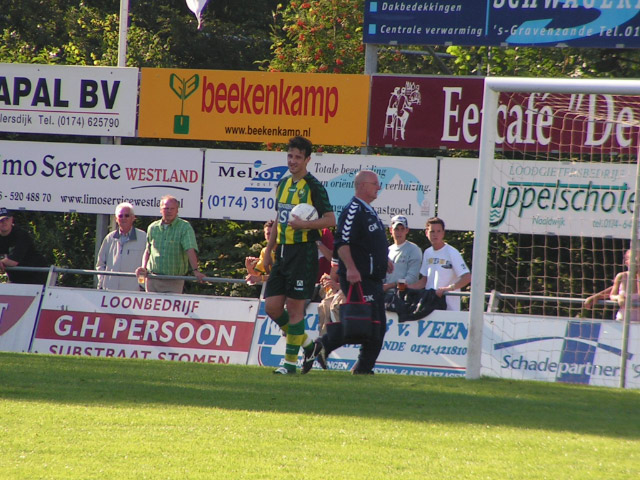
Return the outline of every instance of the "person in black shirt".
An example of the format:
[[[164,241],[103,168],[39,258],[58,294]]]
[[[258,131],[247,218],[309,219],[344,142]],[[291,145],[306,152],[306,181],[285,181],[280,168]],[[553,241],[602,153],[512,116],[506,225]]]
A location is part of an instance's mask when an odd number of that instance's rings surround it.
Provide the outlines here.
[[[46,260],[36,249],[33,241],[31,237],[26,231],[14,226],[14,221],[12,213],[2,206],[0,209],[0,273],[7,273],[10,283],[35,284],[45,284],[47,279],[47,272],[41,272],[5,270],[5,267],[25,266],[32,267],[42,267],[46,266]]]
[[[338,222],[335,246],[339,259],[338,273],[341,289],[346,294],[350,285],[360,282],[366,301],[372,303],[374,320],[378,321],[377,325],[379,329],[374,339],[362,344],[358,359],[352,370],[352,374],[372,374],[376,360],[381,350],[386,329],[386,315],[384,301],[383,280],[393,269],[393,264],[388,259],[388,243],[385,227],[370,203],[377,198],[378,192],[381,188],[377,174],[368,170],[361,170],[354,178],[355,195],[341,213]],[[316,359],[324,369],[326,358],[330,352],[342,346],[342,341],[328,332],[316,340],[313,353],[304,357],[302,373],[308,373]]]

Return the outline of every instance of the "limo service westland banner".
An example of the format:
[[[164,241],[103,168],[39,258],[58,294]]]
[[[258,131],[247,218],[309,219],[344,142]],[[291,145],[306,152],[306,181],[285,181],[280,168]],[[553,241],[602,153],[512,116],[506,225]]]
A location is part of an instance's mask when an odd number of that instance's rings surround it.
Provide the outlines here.
[[[290,137],[301,135],[307,137],[315,144],[365,146],[366,139],[369,93],[369,77],[364,75],[340,75],[231,71],[142,68],[139,119],[139,137],[229,141],[286,143]]]
[[[24,209],[38,211],[75,212],[101,214],[113,214],[117,205],[122,202],[131,202],[137,215],[159,216],[160,197],[169,194],[175,196],[180,203],[180,216],[194,218],[200,217],[200,201],[203,154],[199,148],[184,148],[111,145],[0,141],[0,203],[10,209]]]

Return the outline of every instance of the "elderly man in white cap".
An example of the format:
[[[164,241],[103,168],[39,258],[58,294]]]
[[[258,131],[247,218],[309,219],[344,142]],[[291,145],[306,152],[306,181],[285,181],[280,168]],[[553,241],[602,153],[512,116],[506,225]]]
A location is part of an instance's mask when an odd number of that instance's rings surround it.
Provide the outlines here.
[[[394,266],[392,273],[387,274],[382,288],[386,291],[390,289],[398,288],[399,280],[404,280],[404,285],[416,282],[419,278],[419,272],[422,261],[422,252],[419,246],[414,243],[407,240],[407,234],[409,233],[408,220],[406,216],[401,215],[397,215],[392,218],[389,230],[394,242],[389,248],[388,254],[389,260],[393,262]]]

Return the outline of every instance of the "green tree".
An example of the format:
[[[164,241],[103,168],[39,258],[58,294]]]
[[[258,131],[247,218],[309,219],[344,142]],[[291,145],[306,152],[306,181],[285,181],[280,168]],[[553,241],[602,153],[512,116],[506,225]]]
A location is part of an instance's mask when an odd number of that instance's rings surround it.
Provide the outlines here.
[[[204,28],[197,30],[197,22],[184,1],[166,0],[136,0],[130,2],[130,18],[128,36],[127,65],[138,67],[173,67],[246,70],[257,70],[257,63],[269,55],[271,13],[278,3],[271,0],[218,0],[209,4],[204,12]],[[119,0],[3,0],[0,16],[0,62],[70,65],[113,66],[117,64],[119,33]],[[50,262],[63,267],[93,269],[94,261],[96,215],[43,212],[18,212],[15,221],[32,232],[40,249]],[[192,220],[200,246],[200,260],[205,272],[220,277],[244,278],[244,256],[258,254],[262,235],[262,223]],[[4,133],[0,139],[32,141],[97,143],[100,139],[92,137],[64,136]],[[239,284],[191,285],[192,291],[229,295],[257,295],[257,288]],[[63,275],[60,284],[70,286],[93,286],[93,279],[87,276]],[[193,142],[181,142],[143,139],[124,139],[124,143],[133,144],[193,146]],[[222,144],[218,142],[198,142],[199,146],[237,148],[237,144]],[[144,229],[155,218],[141,217],[136,226]],[[253,144],[245,148],[258,148]]]

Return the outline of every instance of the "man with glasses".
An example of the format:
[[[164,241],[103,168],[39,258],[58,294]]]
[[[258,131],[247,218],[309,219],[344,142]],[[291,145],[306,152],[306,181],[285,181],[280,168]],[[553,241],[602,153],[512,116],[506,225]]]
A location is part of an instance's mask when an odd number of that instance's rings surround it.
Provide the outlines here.
[[[197,244],[194,231],[189,222],[178,217],[179,203],[175,197],[168,195],[161,198],[160,207],[162,218],[150,224],[147,231],[147,243],[142,262],[142,266],[136,269],[136,275],[146,277],[148,273],[163,275],[181,276],[194,275],[199,282],[206,276],[199,271],[197,253]],[[146,281],[146,292],[183,293],[184,280],[178,279],[149,278]]]
[[[103,271],[134,273],[141,263],[146,244],[147,235],[144,231],[133,227],[135,220],[134,207],[129,203],[125,202],[118,205],[115,210],[116,229],[105,237],[100,248],[96,265],[96,270]],[[127,291],[135,291],[139,290],[137,279],[132,276],[98,275],[98,289]]]

